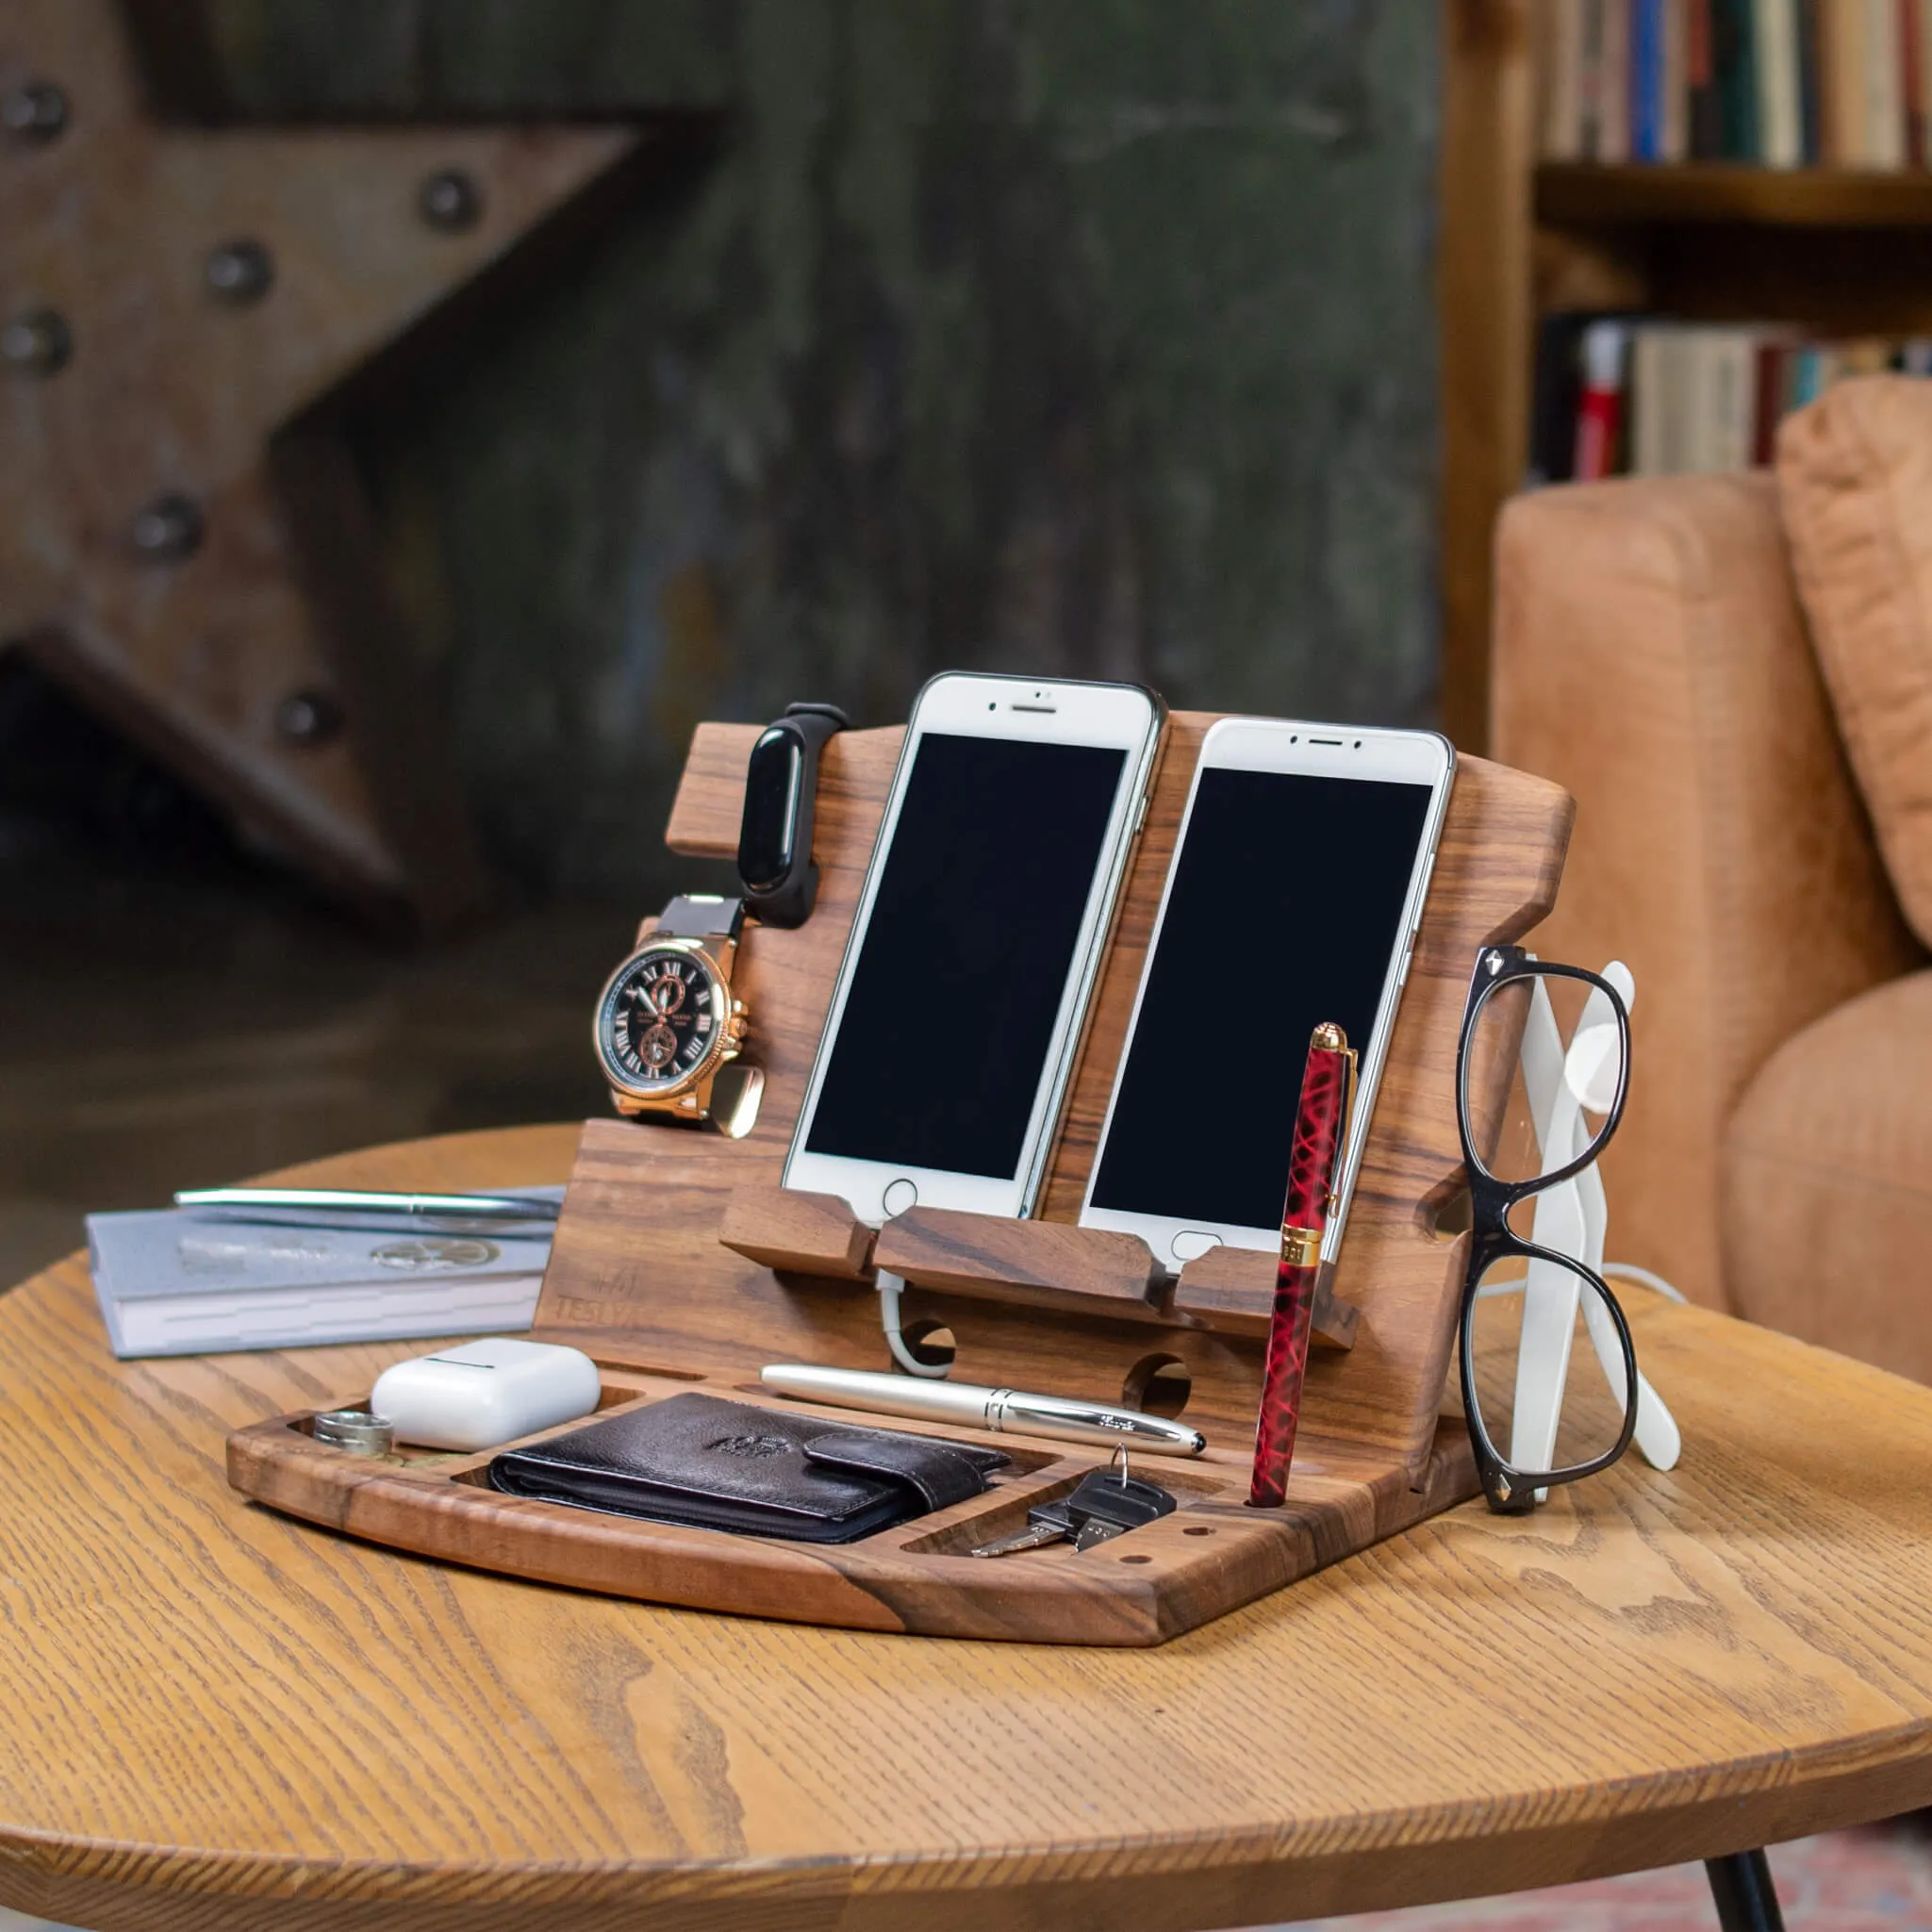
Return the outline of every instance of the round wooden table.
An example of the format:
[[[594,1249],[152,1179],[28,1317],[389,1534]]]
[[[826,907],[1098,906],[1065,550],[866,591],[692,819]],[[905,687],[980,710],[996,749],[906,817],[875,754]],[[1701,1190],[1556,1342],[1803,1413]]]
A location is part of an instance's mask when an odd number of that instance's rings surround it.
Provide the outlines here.
[[[107,1353],[85,1265],[70,1260],[0,1300],[0,1902],[87,1927],[278,1928],[732,1928],[732,1932],[1223,1927],[1514,1889],[1717,1855],[1932,1803],[1932,1392],[1726,1318],[1632,1296],[1643,1366],[1678,1414],[1688,1447],[1671,1476],[1627,1463],[1526,1520],[1463,1508],[1157,1650],[1077,1650],[867,1635],[656,1609],[442,1567],[336,1537],[243,1502],[223,1481],[223,1438],[234,1426],[365,1389],[381,1366],[422,1344],[117,1364]],[[557,1126],[411,1144],[316,1164],[300,1178],[350,1185],[492,1186],[563,1179],[576,1131]]]

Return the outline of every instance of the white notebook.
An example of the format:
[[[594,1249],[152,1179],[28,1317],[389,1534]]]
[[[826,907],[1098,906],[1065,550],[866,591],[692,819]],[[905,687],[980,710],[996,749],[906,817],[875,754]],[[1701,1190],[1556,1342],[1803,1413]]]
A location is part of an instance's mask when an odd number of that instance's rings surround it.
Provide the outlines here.
[[[93,1280],[113,1353],[120,1358],[267,1349],[344,1343],[520,1331],[530,1327],[551,1247],[547,1232],[479,1235],[257,1225],[177,1210],[96,1214],[86,1219]],[[561,1188],[520,1188],[520,1193],[561,1198]]]

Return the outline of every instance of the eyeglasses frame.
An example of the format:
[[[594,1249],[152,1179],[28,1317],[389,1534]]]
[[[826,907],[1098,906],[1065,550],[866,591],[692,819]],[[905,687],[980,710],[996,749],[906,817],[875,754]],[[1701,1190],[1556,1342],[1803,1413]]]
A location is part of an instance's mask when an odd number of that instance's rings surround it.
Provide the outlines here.
[[[1633,1342],[1624,1310],[1603,1278],[1577,1259],[1527,1240],[1511,1228],[1508,1215],[1520,1203],[1575,1178],[1601,1155],[1621,1123],[1628,1089],[1631,1051],[1628,1010],[1615,986],[1590,969],[1537,959],[1521,947],[1500,944],[1482,947],[1473,971],[1457,1052],[1455,1098],[1471,1208],[1470,1246],[1460,1315],[1460,1377],[1468,1430],[1485,1501],[1495,1514],[1526,1514],[1535,1508],[1538,1493],[1598,1474],[1620,1459],[1633,1439],[1637,1411],[1638,1374]],[[1611,1448],[1587,1461],[1546,1472],[1524,1472],[1513,1467],[1495,1446],[1482,1419],[1474,1369],[1474,1322],[1479,1283],[1494,1263],[1509,1257],[1551,1263],[1574,1271],[1597,1291],[1611,1317],[1624,1361],[1627,1391],[1621,1432]],[[1477,1026],[1490,999],[1511,983],[1531,986],[1536,979],[1571,978],[1607,995],[1617,1019],[1620,1048],[1617,1088],[1602,1127],[1583,1151],[1562,1166],[1520,1181],[1505,1182],[1493,1174],[1478,1151],[1468,1115],[1468,1057]]]

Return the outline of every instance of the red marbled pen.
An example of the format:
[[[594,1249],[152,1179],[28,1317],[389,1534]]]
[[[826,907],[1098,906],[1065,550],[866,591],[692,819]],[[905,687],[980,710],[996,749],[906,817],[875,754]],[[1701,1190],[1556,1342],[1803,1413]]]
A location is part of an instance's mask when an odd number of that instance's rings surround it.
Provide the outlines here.
[[[1326,1022],[1314,1028],[1300,1091],[1282,1218],[1280,1253],[1267,1346],[1249,1505],[1275,1508],[1284,1503],[1298,1420],[1324,1232],[1335,1205],[1355,1068],[1355,1056],[1341,1027]]]

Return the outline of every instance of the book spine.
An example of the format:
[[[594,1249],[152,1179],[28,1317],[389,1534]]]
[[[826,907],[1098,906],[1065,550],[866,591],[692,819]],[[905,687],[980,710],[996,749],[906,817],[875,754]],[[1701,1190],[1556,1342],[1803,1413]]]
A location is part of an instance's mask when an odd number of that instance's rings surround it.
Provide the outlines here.
[[[1665,325],[1647,323],[1637,326],[1629,350],[1627,409],[1629,424],[1627,467],[1631,475],[1647,476],[1667,473],[1669,427],[1666,409],[1667,364],[1671,329]]]
[[[1546,10],[1539,9],[1535,18],[1544,24],[1541,38],[1543,105],[1542,140],[1545,158],[1572,162],[1584,157],[1582,97],[1582,0],[1550,0]]]
[[[1582,151],[1593,160],[1604,160],[1604,0],[1582,0],[1582,57],[1578,62],[1578,73],[1582,77]]]
[[[1798,27],[1794,0],[1753,0],[1753,49],[1759,158],[1764,165],[1775,168],[1795,168],[1803,158],[1798,81]]]
[[[1600,62],[1598,159],[1612,164],[1627,161],[1630,156],[1630,98],[1631,0],[1602,0],[1602,41]]]
[[[1852,169],[1866,166],[1864,93],[1866,0],[1818,0],[1820,22],[1821,92],[1824,159],[1826,166]]]
[[[1631,0],[1630,84],[1631,112],[1631,159],[1641,162],[1656,162],[1662,157],[1661,101],[1662,38],[1661,0]]]
[[[1769,334],[1758,339],[1755,347],[1750,462],[1756,467],[1766,467],[1774,461],[1776,427],[1782,416],[1788,377],[1787,364],[1793,352],[1789,339]]]
[[[1568,481],[1574,473],[1578,409],[1580,405],[1582,337],[1592,318],[1573,312],[1560,312],[1544,316],[1538,324],[1532,384],[1530,432],[1526,487]]]
[[[1709,438],[1706,453],[1708,469],[1718,473],[1745,470],[1752,461],[1756,386],[1756,337],[1750,330],[1714,331],[1706,344],[1705,368],[1709,392]]]
[[[1905,166],[1923,170],[1926,163],[1926,109],[1922,52],[1920,41],[1923,21],[1920,0],[1898,0],[1900,69],[1904,113]]]
[[[1708,328],[1689,328],[1676,332],[1665,355],[1666,473],[1701,473],[1716,468],[1713,454],[1715,418],[1711,374],[1713,340]]]
[[[1825,159],[1822,114],[1820,25],[1819,0],[1796,0],[1797,34],[1797,58],[1802,163],[1808,168],[1823,165]],[[1916,0],[1919,5],[1932,5],[1932,0]]]
[[[1915,98],[1919,102],[1923,132],[1922,139],[1925,152],[1920,165],[1932,169],[1932,0],[1907,0],[1913,10],[1913,50],[1916,62]]]
[[[1867,0],[1865,27],[1864,115],[1868,164],[1876,170],[1896,171],[1905,164],[1905,107],[1901,83],[1898,0]]]
[[[1721,97],[1716,76],[1713,0],[1688,0],[1686,42],[1688,100],[1691,155],[1693,160],[1716,160],[1723,157],[1723,121]]]
[[[1805,407],[1823,391],[1822,372],[1823,352],[1818,344],[1805,344],[1793,355],[1788,413]]]
[[[1621,436],[1624,403],[1626,352],[1629,332],[1625,323],[1599,321],[1586,330],[1583,340],[1583,383],[1578,405],[1574,471],[1577,481],[1598,481],[1614,473]]]
[[[1691,0],[1663,0],[1663,40],[1660,158],[1667,163],[1681,163],[1690,158],[1690,90],[1688,67],[1688,41]]]
[[[1757,64],[1754,47],[1754,0],[1713,0],[1714,57],[1723,117],[1723,157],[1748,163],[1759,158],[1757,107]]]

